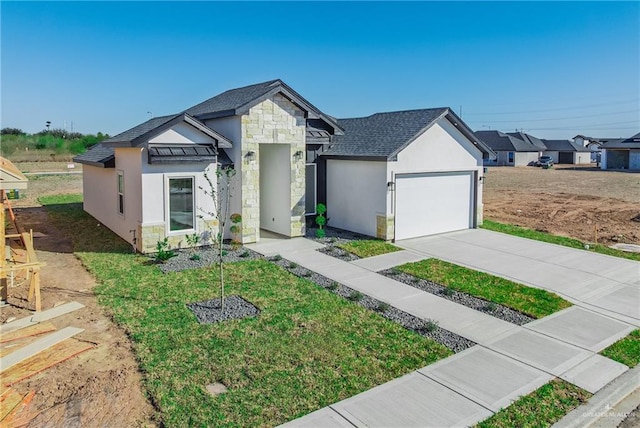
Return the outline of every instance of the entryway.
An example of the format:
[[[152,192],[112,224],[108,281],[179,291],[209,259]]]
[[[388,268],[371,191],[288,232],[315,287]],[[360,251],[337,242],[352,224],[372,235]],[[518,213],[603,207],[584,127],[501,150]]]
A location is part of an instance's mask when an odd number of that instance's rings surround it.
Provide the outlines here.
[[[259,199],[261,236],[262,230],[289,237],[291,234],[291,179],[290,144],[260,144],[259,149]]]

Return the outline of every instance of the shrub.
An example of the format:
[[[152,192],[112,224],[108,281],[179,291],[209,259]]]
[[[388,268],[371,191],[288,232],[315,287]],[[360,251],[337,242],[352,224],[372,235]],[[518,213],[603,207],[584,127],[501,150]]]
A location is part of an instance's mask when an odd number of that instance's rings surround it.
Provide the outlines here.
[[[352,301],[356,301],[355,302],[362,300],[364,296],[361,292],[357,291],[353,291],[347,298]]]
[[[330,290],[334,291],[338,289],[339,285],[337,282],[332,282],[326,287]]]
[[[244,258],[246,258],[250,256],[250,254],[248,250],[244,250],[240,255],[239,253],[239,257]]]
[[[421,331],[422,330],[429,333],[434,332],[438,327],[438,321],[437,321],[429,319],[425,321],[421,327]]]
[[[383,313],[389,310],[390,309],[390,305],[388,303],[384,302],[379,302],[375,309],[375,310],[379,312]]]
[[[199,254],[195,253],[190,256],[190,260],[197,261],[199,261],[201,258]]]
[[[294,269],[297,268],[298,265],[296,263],[292,262],[291,261],[288,265],[288,266],[290,269]]]
[[[0,132],[1,135],[25,135],[25,132],[18,128],[10,128],[6,127],[1,129]]]
[[[446,296],[452,296],[454,294],[454,290],[448,287],[444,287],[441,293]]]
[[[318,229],[316,229],[316,237],[319,238],[324,238],[326,235],[326,233],[324,229],[320,228]]]
[[[163,240],[157,241],[156,248],[157,251],[156,256],[156,260],[162,263],[166,262],[168,260],[176,255],[174,251],[171,250],[168,242],[168,238],[166,236]]]
[[[483,308],[489,312],[494,312],[498,307],[498,305],[494,302],[488,302]]]
[[[277,262],[278,261],[282,260],[282,256],[278,254],[277,254],[272,257],[271,256],[271,261]]]

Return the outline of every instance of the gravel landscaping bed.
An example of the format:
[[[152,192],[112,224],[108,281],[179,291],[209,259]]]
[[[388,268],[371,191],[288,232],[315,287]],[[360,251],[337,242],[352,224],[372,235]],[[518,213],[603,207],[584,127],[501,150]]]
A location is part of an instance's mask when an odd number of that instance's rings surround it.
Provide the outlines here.
[[[306,238],[310,239],[325,245],[327,246],[316,250],[327,255],[346,261],[351,261],[361,259],[358,256],[336,246],[337,244],[346,243],[358,240],[372,240],[375,238],[353,232],[331,227],[325,227],[325,232],[326,236],[323,238],[316,238],[316,232],[317,228],[306,228]]]
[[[232,295],[224,298],[224,311],[221,310],[221,300],[220,298],[199,302],[191,303],[186,305],[195,315],[199,323],[204,324],[216,323],[233,319],[241,319],[256,316],[261,312],[256,306],[237,295]]]
[[[377,312],[382,316],[401,325],[406,328],[426,337],[430,338],[452,350],[456,353],[475,345],[475,343],[454,333],[439,327],[435,323],[428,320],[423,320],[384,303],[367,295],[361,293],[348,287],[298,265],[288,260],[276,256],[269,259],[274,263],[284,268],[296,276],[307,279],[324,288],[363,307]]]
[[[456,291],[432,281],[425,280],[403,272],[391,268],[377,273],[419,289],[457,303],[517,325],[524,325],[536,319],[508,307],[473,296],[463,292]]]
[[[202,268],[218,263],[218,248],[211,246],[206,246],[195,249],[186,249],[174,250],[176,256],[169,259],[163,263],[158,263],[159,268],[163,273],[176,272],[188,269]],[[250,260],[262,258],[260,254],[241,246],[224,244],[223,250],[224,254],[223,259],[224,263]],[[194,257],[195,254],[199,258]]]

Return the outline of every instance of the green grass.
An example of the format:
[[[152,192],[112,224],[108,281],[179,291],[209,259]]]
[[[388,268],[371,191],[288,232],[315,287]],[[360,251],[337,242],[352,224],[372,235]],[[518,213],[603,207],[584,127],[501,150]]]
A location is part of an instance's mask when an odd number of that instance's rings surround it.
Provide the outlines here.
[[[401,271],[420,278],[433,281],[456,290],[461,291],[486,300],[506,306],[536,318],[540,318],[571,306],[571,303],[548,291],[529,287],[498,277],[482,272],[477,271],[436,259],[428,259],[417,262],[404,264],[396,268]]]
[[[379,255],[402,250],[401,249],[385,241],[372,239],[370,240],[359,240],[338,244],[337,246],[361,258],[365,258]]]
[[[130,247],[82,211],[78,196],[42,198],[52,221],[73,240],[76,254],[100,283],[95,290],[99,301],[132,338],[149,396],[160,411],[161,423],[167,426],[274,426],[356,394],[452,354],[448,349],[300,278],[265,260],[244,261],[225,265],[226,295],[239,294],[261,309],[259,317],[210,325],[200,325],[185,304],[217,297],[217,267],[190,270],[163,275],[145,256],[130,254]],[[211,382],[221,382],[230,389],[226,393],[213,398],[203,388]]]
[[[484,428],[541,427],[551,426],[572,410],[589,399],[592,394],[563,380],[555,379],[528,395],[524,396],[486,420],[478,424],[477,427]]]
[[[601,355],[612,359],[626,365],[631,368],[634,367],[640,363],[640,330],[634,330],[629,335],[613,344],[602,351]]]
[[[554,235],[514,225],[501,223],[485,219],[481,227],[485,229],[499,232],[530,239],[585,250],[585,243],[577,239]],[[598,253],[633,260],[640,261],[640,253],[635,253],[627,252],[610,248],[604,245],[589,243],[589,250]]]

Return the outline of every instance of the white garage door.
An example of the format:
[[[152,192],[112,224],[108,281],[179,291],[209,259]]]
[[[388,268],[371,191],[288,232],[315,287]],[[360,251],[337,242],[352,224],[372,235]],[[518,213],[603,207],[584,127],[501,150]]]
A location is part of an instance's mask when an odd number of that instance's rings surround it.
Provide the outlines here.
[[[395,226],[395,239],[397,240],[429,235],[473,227],[474,183],[474,172],[451,172],[445,173],[406,174],[396,175],[396,203]]]

